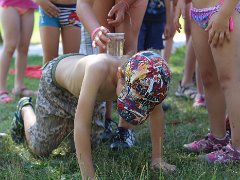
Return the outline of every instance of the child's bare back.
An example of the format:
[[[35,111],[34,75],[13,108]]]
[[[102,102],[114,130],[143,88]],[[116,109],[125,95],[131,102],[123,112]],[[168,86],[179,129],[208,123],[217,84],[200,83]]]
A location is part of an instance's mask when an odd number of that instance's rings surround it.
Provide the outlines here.
[[[99,76],[93,78],[97,79],[101,76],[103,76],[104,81],[102,82],[100,87],[95,87],[99,89],[98,91],[97,100],[112,100],[117,98],[116,93],[116,83],[113,83],[116,77],[117,68],[115,67],[121,65],[123,60],[114,60],[114,58],[105,54],[99,54],[97,55],[92,55],[86,56],[82,55],[78,55],[64,58],[65,59],[61,60],[57,66],[55,76],[57,83],[62,87],[66,89],[70,92],[76,97],[78,97],[81,91],[82,83],[84,78],[86,78],[92,74],[92,69],[97,72],[99,68],[100,70]]]

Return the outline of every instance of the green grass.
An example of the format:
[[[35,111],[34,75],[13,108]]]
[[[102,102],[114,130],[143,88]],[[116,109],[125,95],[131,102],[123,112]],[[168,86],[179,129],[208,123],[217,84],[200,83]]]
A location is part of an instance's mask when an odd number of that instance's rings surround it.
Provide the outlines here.
[[[147,179],[151,180],[160,179],[208,179],[231,179],[239,179],[240,176],[239,165],[234,164],[227,166],[218,166],[210,165],[198,159],[197,155],[184,152],[182,148],[183,144],[194,140],[203,136],[208,131],[207,114],[206,109],[193,110],[192,105],[192,101],[180,98],[175,98],[174,93],[178,84],[179,78],[181,80],[184,54],[184,48],[179,48],[171,59],[170,64],[173,74],[169,96],[166,101],[172,105],[172,110],[165,113],[165,119],[167,123],[176,121],[193,120],[195,122],[175,125],[171,124],[166,124],[164,149],[165,159],[169,162],[177,165],[177,171],[173,174],[166,174],[161,171],[157,172],[153,172],[149,167],[150,162],[151,148],[150,137],[147,123],[135,129],[137,140],[137,146],[128,150],[118,152],[109,150],[109,144],[102,144],[93,151],[94,162],[99,179],[103,179],[107,180],[114,179]],[[25,145],[17,145],[12,142],[9,135],[1,149],[0,147],[0,179],[76,179],[80,179],[80,173],[75,155],[75,153],[68,152],[69,146],[66,141],[47,158],[40,158],[33,156]],[[4,105],[0,105],[0,132],[5,132],[9,134],[11,121],[14,114],[15,107],[17,102]],[[25,78],[26,85],[33,89],[37,89],[38,84],[38,80]],[[41,57],[29,57],[29,64],[41,64]],[[13,86],[13,75],[8,75],[8,87],[10,90]],[[116,112],[114,116],[116,120]]]

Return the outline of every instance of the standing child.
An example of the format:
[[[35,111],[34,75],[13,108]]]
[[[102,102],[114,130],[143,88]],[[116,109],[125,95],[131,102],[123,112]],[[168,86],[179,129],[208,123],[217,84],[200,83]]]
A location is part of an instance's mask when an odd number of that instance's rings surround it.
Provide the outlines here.
[[[199,152],[208,152],[204,157],[208,162],[224,163],[235,162],[240,162],[240,118],[239,120],[240,114],[239,108],[240,102],[240,83],[239,79],[240,75],[240,45],[240,39],[239,35],[240,27],[240,5],[237,0],[226,1],[220,0],[192,0],[193,8],[191,9],[192,25],[192,33],[193,43],[199,65],[205,92],[210,124],[210,133],[205,138],[183,146],[190,151]],[[226,112],[229,116],[231,131],[231,142],[229,142],[229,137],[226,131],[225,118]],[[180,28],[179,22],[177,27]],[[183,0],[179,0],[181,3]]]
[[[41,41],[43,49],[43,64],[48,62],[54,58],[58,56],[59,43],[60,35],[61,35],[63,50],[63,54],[70,53],[78,53],[80,49],[81,33],[81,24],[76,13],[76,0],[55,0],[54,3],[49,0],[35,0],[40,5],[39,12],[39,17],[40,15],[39,21]]]
[[[14,83],[14,87],[12,91],[13,95],[18,96],[30,96],[35,95],[33,91],[27,89],[24,85],[24,79],[25,71],[27,63],[27,58],[29,45],[32,34],[34,22],[34,10],[38,6],[30,0],[0,0],[0,15],[3,32],[3,50],[0,57],[0,103],[7,103],[12,101],[13,99],[9,94],[6,84],[8,69],[9,71],[10,62],[16,49],[17,51],[15,65],[16,69],[16,73]]]
[[[35,154],[42,156],[47,156],[55,149],[70,131],[74,130],[74,139],[78,161],[83,179],[94,179],[96,176],[92,159],[91,138],[99,137],[94,130],[95,121],[92,120],[95,101],[110,100],[117,100],[118,112],[119,114],[129,126],[136,125],[143,123],[149,116],[152,145],[152,159],[151,164],[154,169],[162,169],[168,171],[175,171],[175,166],[170,165],[163,161],[162,154],[164,122],[163,119],[163,112],[160,104],[167,95],[171,75],[168,66],[161,56],[150,51],[143,51],[126,60],[122,59],[118,59],[109,55],[103,54],[85,56],[76,54],[61,56],[50,62],[44,67],[42,77],[40,81],[38,97],[36,103],[36,114],[34,113],[31,99],[26,97],[21,99],[18,104],[17,110],[12,125],[12,137],[15,142],[22,141],[24,135],[30,148]]]

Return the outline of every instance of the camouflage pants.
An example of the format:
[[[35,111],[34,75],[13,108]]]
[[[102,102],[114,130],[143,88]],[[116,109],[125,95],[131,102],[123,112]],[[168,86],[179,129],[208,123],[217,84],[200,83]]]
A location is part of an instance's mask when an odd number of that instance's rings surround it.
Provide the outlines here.
[[[50,62],[44,67],[42,76],[40,81],[38,95],[36,103],[36,123],[29,129],[31,141],[30,143],[30,147],[37,155],[44,156],[49,154],[55,149],[56,149],[63,140],[66,137],[73,132],[74,124],[75,111],[77,106],[78,99],[66,90],[62,88],[56,83],[55,78],[55,70],[57,65],[59,61],[65,57],[70,55],[63,55]],[[93,115],[92,126],[92,142],[97,143],[100,135],[104,130],[102,122],[104,122],[105,116],[105,104],[96,103]]]

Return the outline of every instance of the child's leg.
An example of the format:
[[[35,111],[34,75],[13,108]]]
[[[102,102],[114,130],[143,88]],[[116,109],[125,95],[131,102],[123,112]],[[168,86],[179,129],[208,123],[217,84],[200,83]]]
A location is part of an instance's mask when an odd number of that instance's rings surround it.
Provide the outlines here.
[[[14,86],[15,90],[20,89],[23,87],[23,83],[25,72],[26,67],[27,63],[28,50],[30,41],[32,35],[34,20],[34,10],[28,10],[28,12],[22,15],[20,22],[21,20],[20,39],[17,48],[17,54],[15,63],[16,69],[16,74],[15,79]]]
[[[201,77],[199,69],[198,63],[196,63],[196,79],[197,93],[194,99],[193,107],[195,108],[202,107],[206,107],[205,98],[203,86]]]
[[[15,9],[11,7],[7,7],[9,8],[1,8],[1,12],[0,16],[3,30],[3,38],[4,42],[3,43],[3,50],[0,57],[0,90],[5,90],[7,89],[6,84],[7,73],[8,73],[10,62],[19,40],[20,24],[20,19],[19,15]]]
[[[240,13],[236,11],[233,16],[234,22],[234,30],[231,34],[230,42],[225,42],[223,46],[214,48],[214,47],[211,48],[215,62],[221,87],[224,93],[227,106],[227,111],[229,116],[232,133],[232,145],[240,151],[240,132],[239,134],[240,126],[240,113],[239,109],[240,103],[240,93],[239,95],[240,89],[240,45],[239,47],[240,41],[239,35],[240,27]]]
[[[185,97],[193,99],[196,96],[197,92],[194,86],[193,85],[193,75],[195,70],[195,66],[196,58],[193,47],[192,39],[191,35],[188,41],[187,40],[186,48],[186,52],[184,66],[183,75],[182,79],[179,83],[179,85],[177,91],[176,90],[175,95],[181,97]]]
[[[176,32],[175,28],[173,23],[172,23],[171,24],[171,32],[170,36],[165,42],[165,47],[163,53],[163,57],[168,63],[171,54],[173,42],[173,38]],[[171,3],[171,14],[170,12],[171,17],[170,17],[172,22],[174,18],[175,14],[175,5],[174,7],[173,3]]]
[[[37,109],[36,116],[33,109],[31,106],[26,106],[22,108],[21,113],[23,119],[25,136],[30,149],[31,149],[33,153],[39,156],[48,156],[63,140],[63,139],[69,135],[73,129],[73,119],[69,119],[60,117],[56,117],[52,115],[43,114],[47,112],[42,109],[43,108]]]
[[[192,35],[194,48],[198,62],[199,66],[200,73],[202,78],[202,81],[204,86],[206,99],[207,103],[207,107],[209,115],[211,133],[217,138],[222,138],[224,137],[226,133],[225,128],[225,109],[226,109],[224,96],[219,83],[215,66],[212,55],[211,50],[208,43],[208,34],[202,29],[194,22],[192,22]]]
[[[43,53],[43,64],[45,64],[51,60],[58,56],[59,40],[60,32],[59,28],[51,26],[42,26],[38,29],[40,29],[41,45],[42,43]]]
[[[192,41],[192,37],[190,36],[188,41],[187,44],[186,55],[185,60],[184,71],[182,80],[182,84],[181,85],[185,86],[191,84],[192,84],[193,80],[192,80],[194,72],[195,72],[195,66],[196,58],[193,47]]]
[[[126,14],[125,17],[124,22],[122,23],[117,27],[115,29],[116,32],[124,32],[125,34],[124,53],[125,54],[131,51],[136,52],[137,52],[138,35],[139,35],[140,28],[142,24],[143,18],[146,10],[147,4],[147,0],[137,0],[136,2],[132,4],[129,10],[129,15]],[[132,25],[129,23],[132,22]]]
[[[203,86],[201,77],[198,63],[196,63],[196,78],[197,88],[197,92],[202,95],[204,95],[204,87]]]
[[[30,135],[28,130],[36,123],[36,116],[34,111],[32,107],[33,106],[28,105],[28,106],[23,107],[21,111],[22,116],[24,123],[24,130],[27,142],[28,142],[29,145],[31,141]]]
[[[186,6],[185,13],[186,15],[184,21],[184,30],[186,37],[186,41],[187,43],[191,35],[191,20],[190,13],[191,3],[188,3]]]
[[[71,53],[79,53],[80,48],[81,36],[81,31],[80,27],[72,26],[68,27],[63,27],[61,30],[62,42],[63,48],[63,52],[64,54]]]

